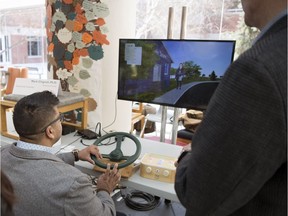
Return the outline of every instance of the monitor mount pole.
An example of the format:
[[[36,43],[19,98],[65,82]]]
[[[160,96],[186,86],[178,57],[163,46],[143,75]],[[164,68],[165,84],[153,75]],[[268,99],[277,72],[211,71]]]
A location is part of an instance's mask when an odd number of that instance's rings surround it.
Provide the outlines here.
[[[166,125],[167,121],[167,106],[164,106],[160,105],[162,106],[161,115],[161,123],[160,138],[160,142],[165,142]],[[172,33],[173,23],[174,11],[172,7],[169,8],[168,21],[167,38],[170,39],[174,38],[173,37],[173,31]]]
[[[178,123],[178,117],[180,114],[180,108],[174,108],[173,122],[172,131],[172,139],[171,143],[174,144],[176,144],[177,139]],[[167,118],[167,107],[165,106],[162,107],[161,120],[160,140],[160,142],[165,142],[165,137]],[[187,7],[183,6],[185,7],[182,7],[181,29],[180,35],[180,39],[184,39],[186,34],[186,29],[187,11]],[[169,8],[168,22],[167,39],[173,39],[172,28],[173,30],[173,22],[174,12],[172,7]]]
[[[173,122],[172,131],[172,144],[176,144],[177,142],[178,123],[178,118],[180,114],[180,108],[174,108]],[[185,39],[186,35],[186,29],[187,11],[187,7],[182,7],[181,27],[180,35],[180,39]]]

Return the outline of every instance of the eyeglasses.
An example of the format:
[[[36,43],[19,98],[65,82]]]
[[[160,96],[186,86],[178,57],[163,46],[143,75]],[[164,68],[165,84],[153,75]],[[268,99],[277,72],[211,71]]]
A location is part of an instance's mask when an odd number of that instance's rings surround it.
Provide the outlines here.
[[[31,133],[21,134],[22,137],[24,137],[38,134],[43,133],[44,133],[49,126],[53,124],[59,120],[62,122],[64,121],[64,114],[60,113],[58,117],[54,120],[52,121],[48,124],[40,131],[35,133]]]
[[[59,122],[63,122],[64,120],[64,114],[60,113],[58,117],[56,119],[52,121],[41,130],[40,133],[41,133],[45,132],[48,127],[53,124],[59,120],[61,121]]]

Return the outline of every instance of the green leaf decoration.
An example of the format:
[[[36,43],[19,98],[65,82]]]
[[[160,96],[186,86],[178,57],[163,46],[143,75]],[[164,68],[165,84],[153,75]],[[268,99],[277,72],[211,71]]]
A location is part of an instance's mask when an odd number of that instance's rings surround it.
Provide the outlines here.
[[[74,52],[75,48],[74,43],[70,43],[67,47],[67,50],[72,53]]]
[[[79,75],[80,79],[85,80],[91,77],[87,70],[81,70],[79,73]]]
[[[69,79],[67,81],[69,85],[74,86],[80,81],[76,78],[74,77],[76,76],[71,76],[67,78]]]
[[[93,64],[93,60],[89,58],[83,58],[82,61],[83,68],[84,67],[88,69],[91,68],[92,64]]]
[[[86,89],[82,89],[80,90],[80,94],[81,94],[85,97],[90,97],[91,95],[91,93]]]

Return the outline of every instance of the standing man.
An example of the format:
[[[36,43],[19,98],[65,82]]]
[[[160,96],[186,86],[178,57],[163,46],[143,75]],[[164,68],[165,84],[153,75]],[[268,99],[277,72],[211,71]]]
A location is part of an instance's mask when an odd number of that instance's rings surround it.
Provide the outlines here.
[[[211,100],[202,122],[193,137],[192,150],[186,148],[179,158],[177,168],[175,186],[176,192],[181,202],[187,209],[186,215],[201,216],[211,215],[216,216],[287,216],[287,0],[241,0],[245,14],[245,21],[247,25],[256,27],[261,30],[261,34],[257,37],[254,45],[237,59],[228,69]]]
[[[75,161],[82,160],[94,164],[90,154],[94,154],[97,158],[101,158],[98,148],[93,145],[82,150],[58,155],[54,155],[52,147],[60,138],[62,133],[62,127],[61,123],[62,117],[57,108],[59,101],[55,95],[48,91],[44,91],[27,96],[18,101],[14,107],[13,118],[14,127],[19,135],[20,140],[8,146],[1,148],[1,168],[9,178],[13,186],[16,199],[13,208],[15,215],[24,216],[40,216],[86,215],[105,216],[116,215],[115,206],[110,194],[118,183],[121,177],[117,169],[118,164],[110,171],[109,165],[105,173],[100,176],[97,182],[97,192],[93,189],[91,180],[88,175],[83,173],[73,166]]]

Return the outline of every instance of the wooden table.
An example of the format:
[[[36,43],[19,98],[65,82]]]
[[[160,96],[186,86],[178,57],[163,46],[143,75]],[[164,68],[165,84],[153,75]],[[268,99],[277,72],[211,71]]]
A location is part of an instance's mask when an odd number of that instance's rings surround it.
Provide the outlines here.
[[[145,115],[142,114],[137,112],[132,112],[131,124],[131,128],[130,132],[131,134],[134,130],[134,127],[135,123],[139,122],[140,120],[141,122],[141,132],[142,130],[144,125]]]
[[[66,104],[62,106],[60,105],[58,108],[59,112],[62,113],[68,112],[74,110],[81,108],[82,110],[82,115],[81,124],[77,123],[65,122],[65,119],[63,123],[65,125],[75,126],[78,129],[83,129],[87,128],[88,105],[88,99],[84,99],[83,101],[75,102],[74,102],[70,104]],[[2,99],[0,100],[1,118],[1,126],[0,131],[2,136],[5,136],[14,139],[18,140],[18,135],[10,132],[8,130],[7,123],[7,119],[6,112],[14,108],[14,107],[17,102],[18,101],[13,101]]]

